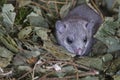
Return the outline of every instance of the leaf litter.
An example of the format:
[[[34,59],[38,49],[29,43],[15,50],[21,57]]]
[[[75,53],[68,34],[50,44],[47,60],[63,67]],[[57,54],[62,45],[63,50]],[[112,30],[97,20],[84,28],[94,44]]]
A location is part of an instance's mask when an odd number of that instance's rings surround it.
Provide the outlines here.
[[[119,63],[120,56],[119,58],[120,48],[120,15],[119,17],[120,12],[119,8],[118,8],[120,4],[118,4],[119,0],[115,0],[117,1],[112,5],[112,0],[111,1],[111,2],[107,2],[107,0],[103,1],[98,1],[104,7],[105,5],[102,4],[106,4],[107,8],[109,8],[110,12],[117,12],[117,14],[113,14],[114,16],[108,17],[106,16],[104,22],[94,36],[97,40],[96,44],[94,44],[93,49],[90,54],[89,56],[82,57],[78,57],[73,54],[72,54],[57,44],[54,34],[54,27],[55,21],[65,16],[71,9],[75,7],[75,5],[79,5],[82,3],[89,3],[89,0],[55,0],[39,0],[34,1],[30,0],[26,1],[23,0],[19,1],[20,0],[14,1],[9,1],[9,0],[6,2],[2,0],[4,2],[2,7],[2,11],[0,14],[0,44],[1,42],[0,49],[1,53],[0,54],[0,79],[4,80],[8,80],[8,76],[10,80],[67,80],[80,80],[78,79],[85,80],[104,80],[108,75],[112,78],[116,80],[120,77],[119,70],[120,72],[120,61]],[[95,3],[97,3],[97,0],[95,0]],[[97,6],[101,6],[98,3]],[[114,17],[115,16],[117,16],[117,19]],[[15,4],[17,3],[18,5]]]

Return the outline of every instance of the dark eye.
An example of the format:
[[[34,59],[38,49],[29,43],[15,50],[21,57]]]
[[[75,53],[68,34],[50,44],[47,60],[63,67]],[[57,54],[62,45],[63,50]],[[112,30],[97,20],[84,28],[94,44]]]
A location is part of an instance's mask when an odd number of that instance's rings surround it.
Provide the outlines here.
[[[88,27],[88,23],[84,26]]]
[[[73,39],[69,37],[68,36],[66,40],[68,44],[72,44],[73,43]]]
[[[87,37],[86,37],[83,39],[84,43],[88,42],[87,41]]]

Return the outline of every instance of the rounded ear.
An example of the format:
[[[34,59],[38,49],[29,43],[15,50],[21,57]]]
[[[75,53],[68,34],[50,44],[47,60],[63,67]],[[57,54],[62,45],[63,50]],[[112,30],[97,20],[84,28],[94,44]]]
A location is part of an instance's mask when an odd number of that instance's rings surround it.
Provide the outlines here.
[[[63,33],[66,27],[64,23],[62,21],[58,20],[55,25],[56,31],[60,32],[58,33]]]
[[[87,25],[86,27],[88,31],[88,33],[92,35],[94,29],[92,29],[96,27],[94,27],[95,25],[95,21],[93,20],[91,20]]]

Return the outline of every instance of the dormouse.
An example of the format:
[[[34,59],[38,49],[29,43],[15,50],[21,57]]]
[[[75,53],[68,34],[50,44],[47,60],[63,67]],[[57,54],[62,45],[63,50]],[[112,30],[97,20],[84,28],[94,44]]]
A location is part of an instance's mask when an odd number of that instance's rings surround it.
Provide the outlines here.
[[[92,47],[93,43],[93,36],[98,29],[102,22],[103,22],[102,18],[99,13],[94,10],[87,4],[83,4],[79,6],[78,6],[70,11],[67,15],[68,16],[66,16],[60,20],[56,21],[55,27],[56,29],[56,36],[59,44],[65,48],[70,52],[75,54],[78,55],[82,56],[88,54]]]

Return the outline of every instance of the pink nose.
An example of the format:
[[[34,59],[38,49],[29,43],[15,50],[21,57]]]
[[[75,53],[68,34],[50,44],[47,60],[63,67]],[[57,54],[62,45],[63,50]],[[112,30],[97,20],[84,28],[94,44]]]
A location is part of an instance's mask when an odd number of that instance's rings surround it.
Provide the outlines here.
[[[75,51],[77,55],[82,55],[82,50],[83,49],[79,48]]]

